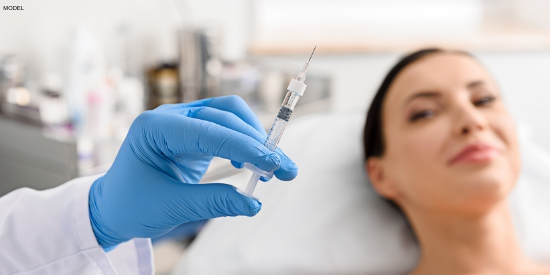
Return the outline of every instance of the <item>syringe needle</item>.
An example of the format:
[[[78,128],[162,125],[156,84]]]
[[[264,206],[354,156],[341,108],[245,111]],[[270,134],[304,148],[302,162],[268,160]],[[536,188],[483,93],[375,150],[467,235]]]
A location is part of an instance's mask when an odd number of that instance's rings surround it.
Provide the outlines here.
[[[308,61],[309,63],[311,59],[314,52],[316,48],[316,45]]]

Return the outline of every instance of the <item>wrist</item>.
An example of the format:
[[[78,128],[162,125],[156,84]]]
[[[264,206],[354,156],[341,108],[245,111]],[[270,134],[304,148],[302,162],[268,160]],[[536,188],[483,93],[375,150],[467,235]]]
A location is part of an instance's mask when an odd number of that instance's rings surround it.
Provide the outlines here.
[[[105,176],[102,176],[95,181],[90,188],[88,201],[89,209],[89,215],[90,221],[94,234],[99,245],[107,252],[115,248],[119,244],[123,242],[123,241],[113,237],[114,235],[112,231],[106,226],[102,218],[102,214],[100,210],[101,201],[101,185]]]

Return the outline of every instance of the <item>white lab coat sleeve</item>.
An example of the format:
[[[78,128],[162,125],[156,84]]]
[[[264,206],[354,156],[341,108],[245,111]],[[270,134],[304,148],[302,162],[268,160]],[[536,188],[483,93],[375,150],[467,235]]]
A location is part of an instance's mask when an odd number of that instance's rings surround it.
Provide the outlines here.
[[[41,191],[25,188],[18,189],[0,198],[0,275],[84,274],[130,274],[149,275],[153,274],[152,252],[150,239],[135,239],[119,245],[108,254],[99,246],[93,232],[89,217],[88,197],[90,188],[97,176],[78,178],[52,189]]]

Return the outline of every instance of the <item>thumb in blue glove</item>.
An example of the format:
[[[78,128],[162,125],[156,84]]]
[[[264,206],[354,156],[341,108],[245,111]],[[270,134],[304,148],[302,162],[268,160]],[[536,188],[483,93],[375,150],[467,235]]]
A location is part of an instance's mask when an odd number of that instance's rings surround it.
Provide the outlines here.
[[[113,165],[105,175],[94,182],[89,193],[90,218],[95,235],[100,245],[107,251],[120,243],[137,237],[148,238],[163,235],[182,223],[225,216],[254,216],[260,209],[262,204],[237,192],[235,187],[224,184],[197,184],[204,174],[213,156],[230,159],[237,168],[242,162],[248,162],[265,171],[274,171],[275,176],[282,180],[291,180],[297,176],[297,167],[280,149],[273,153],[263,146],[267,135],[255,115],[241,98],[234,96],[228,97],[212,98],[185,104],[164,105],[152,111],[144,112],[134,121]]]

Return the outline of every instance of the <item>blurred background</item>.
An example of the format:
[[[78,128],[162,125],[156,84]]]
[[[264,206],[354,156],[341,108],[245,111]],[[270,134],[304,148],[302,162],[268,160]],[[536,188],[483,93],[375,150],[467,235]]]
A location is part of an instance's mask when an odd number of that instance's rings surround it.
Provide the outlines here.
[[[22,186],[40,189],[51,188],[75,177],[100,173],[108,170],[132,122],[141,112],[168,103],[188,102],[212,96],[238,95],[244,98],[267,128],[271,125],[285,94],[289,80],[297,74],[315,46],[316,50],[307,81],[308,90],[296,109],[294,117],[319,112],[365,110],[386,72],[403,53],[423,47],[442,47],[472,51],[494,75],[514,117],[546,150],[550,150],[550,127],[546,119],[550,114],[546,102],[550,101],[550,2],[541,0],[243,0],[144,0],[88,1],[52,0],[48,1],[2,0],[2,5],[22,5],[23,11],[0,10],[0,196]],[[204,223],[194,223],[155,241],[155,249],[158,274],[166,274]],[[227,162],[216,158],[202,181],[209,182],[236,172]]]

